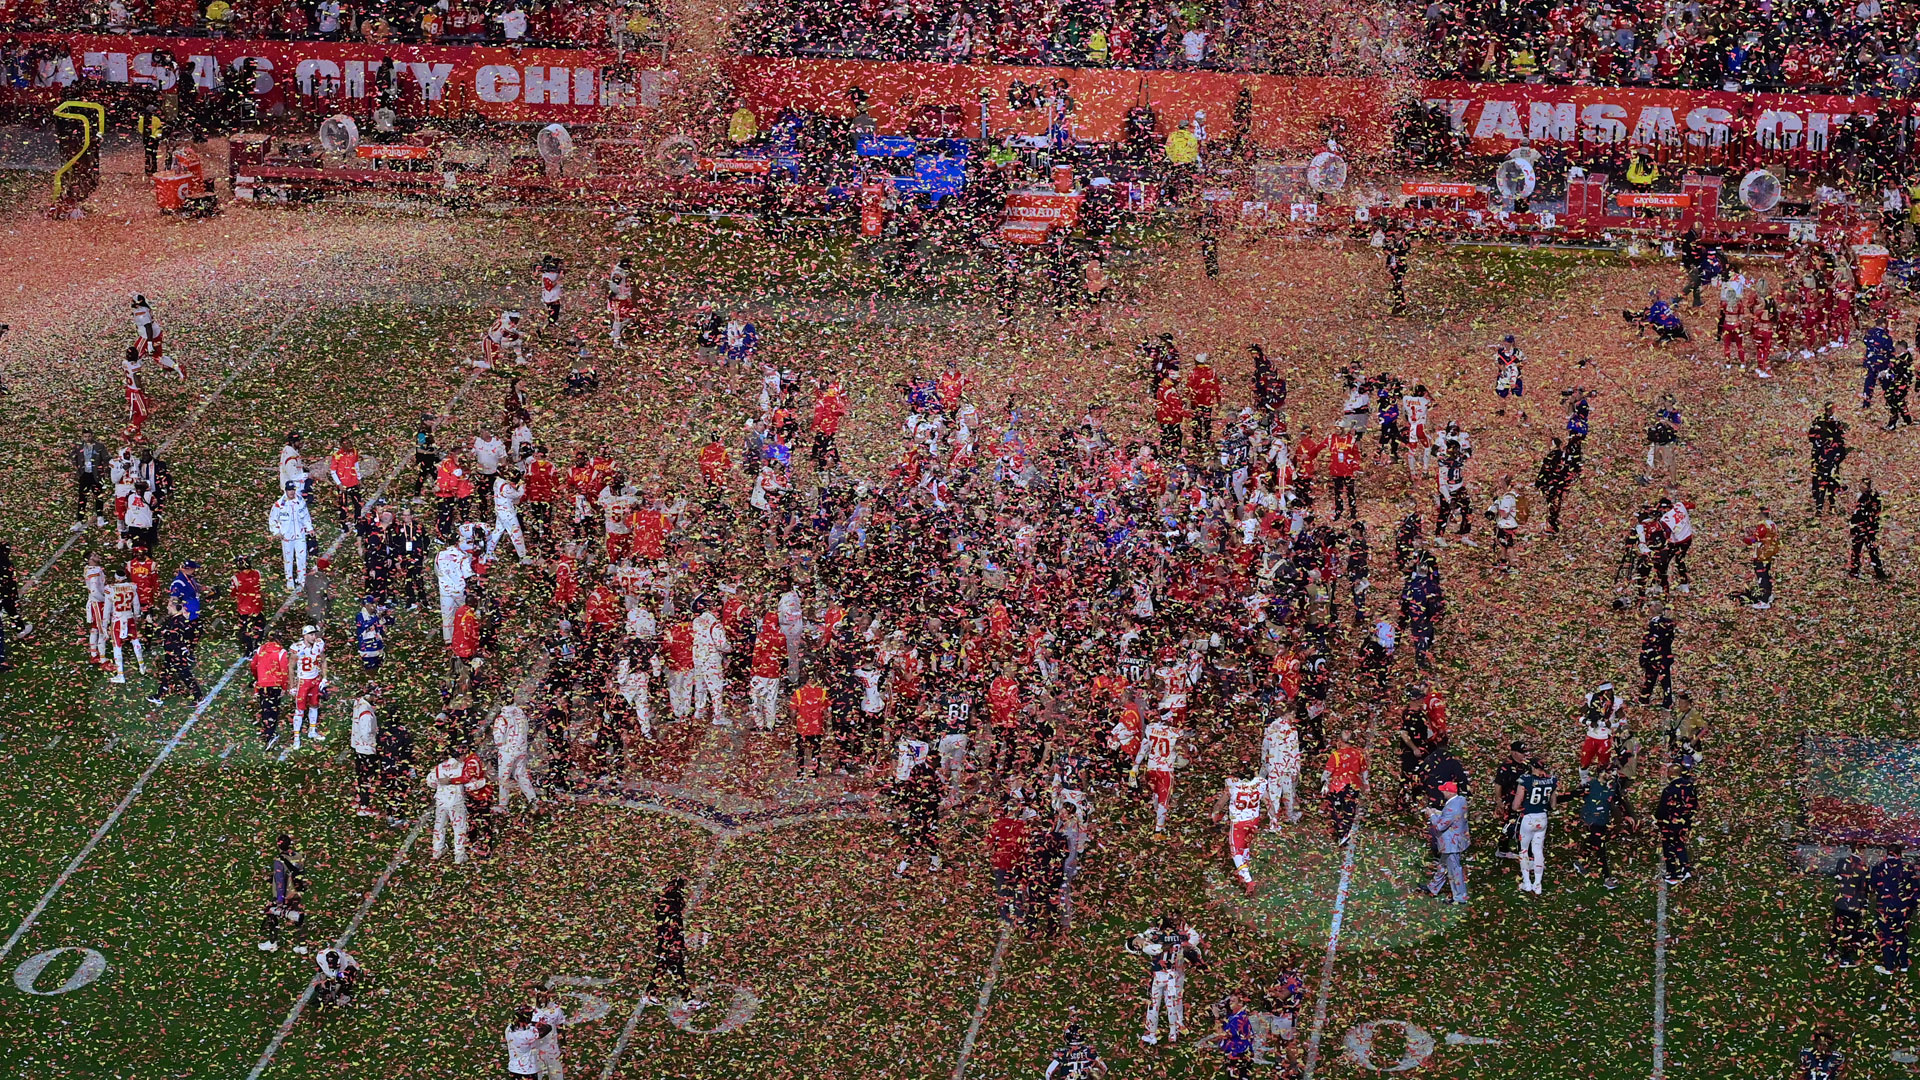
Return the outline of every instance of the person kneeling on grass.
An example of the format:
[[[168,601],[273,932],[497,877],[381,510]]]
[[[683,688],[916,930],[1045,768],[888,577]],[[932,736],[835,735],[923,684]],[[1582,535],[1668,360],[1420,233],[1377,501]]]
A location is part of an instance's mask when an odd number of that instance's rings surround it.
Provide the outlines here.
[[[362,985],[366,977],[364,969],[357,959],[339,948],[329,947],[320,951],[316,957],[319,974],[316,997],[319,1004],[326,1006],[351,1004],[352,996]]]
[[[1623,319],[1630,324],[1649,324],[1655,329],[1658,343],[1691,340],[1677,313],[1676,307],[1677,299],[1670,301],[1662,299],[1657,290],[1649,290],[1650,304],[1644,311],[1622,310]]]

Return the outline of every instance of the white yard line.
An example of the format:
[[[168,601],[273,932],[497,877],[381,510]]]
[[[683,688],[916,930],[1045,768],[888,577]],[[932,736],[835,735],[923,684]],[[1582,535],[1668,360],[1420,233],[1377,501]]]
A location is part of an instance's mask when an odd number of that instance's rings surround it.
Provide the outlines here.
[[[363,901],[356,913],[332,947],[342,951],[346,949],[374,905],[385,891],[393,876],[419,839],[435,812],[430,805],[417,819]],[[269,1066],[313,998],[320,984],[320,976],[316,973],[310,980],[302,994],[294,1004],[249,1074],[247,1080],[257,1080]]]
[[[209,408],[244,374],[250,372],[260,358],[279,338],[295,316],[290,313],[275,326],[241,364],[235,366],[221,383],[195,407],[183,424],[176,428],[155,450],[156,457],[162,455],[173,445],[197,426]],[[37,589],[45,576],[69,550],[93,530],[90,524],[87,530],[70,531],[64,541],[26,581],[21,590],[22,596],[28,595]]]
[[[1002,920],[1001,930],[968,1027],[960,1047],[957,1061],[952,1076],[952,1080],[964,1080],[967,1066],[973,1051],[1002,968],[1006,951],[1010,941],[1012,926],[1010,921]]]
[[[1658,878],[1654,946],[1652,1053],[1652,1080],[1663,1080],[1665,1064],[1665,1044],[1668,889],[1664,865],[1655,870]]]
[[[32,928],[53,900],[140,794],[150,779],[206,714],[217,697],[248,663],[250,658],[242,657],[234,661],[162,748],[138,779],[40,899],[0,948],[0,960],[4,960]],[[476,370],[469,374],[444,411],[451,412],[477,381],[481,372]],[[269,625],[278,624],[299,597],[296,592],[281,603]],[[377,500],[400,471],[389,469],[373,495]],[[329,557],[345,542],[349,534],[342,532],[326,550]]]
[[[600,1080],[611,1080],[625,1055],[645,1011],[649,1004],[643,997],[626,1021],[600,1074]],[[683,917],[691,917],[703,902],[716,870],[727,836],[720,834],[715,836],[714,843],[701,876],[687,900]]]
[[[1320,1058],[1320,1048],[1326,1021],[1338,947],[1345,917],[1345,909],[1356,861],[1358,841],[1368,806],[1368,800],[1364,791],[1356,809],[1355,819],[1346,844],[1332,908],[1329,933],[1316,999],[1312,1025],[1308,1037],[1304,1065],[1304,1078],[1312,1080]],[[1378,708],[1370,708],[1363,743],[1365,750],[1371,755]]]

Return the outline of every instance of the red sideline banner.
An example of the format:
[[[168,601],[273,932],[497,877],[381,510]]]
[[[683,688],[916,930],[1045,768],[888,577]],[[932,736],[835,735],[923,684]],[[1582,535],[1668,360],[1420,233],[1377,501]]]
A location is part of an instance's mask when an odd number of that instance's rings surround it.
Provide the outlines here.
[[[30,86],[0,86],[0,104],[51,106],[75,84],[96,79],[111,84],[170,88],[182,78],[205,92],[221,89],[247,58],[255,62],[254,92],[264,113],[279,115],[293,105],[307,112],[340,111],[363,115],[371,107],[380,62],[391,57],[399,73],[401,114],[454,117],[473,116],[502,121],[590,123],[623,119],[638,110],[658,108],[678,79],[675,71],[637,71],[631,79],[609,78],[605,69],[618,58],[607,50],[468,46],[419,46],[337,42],[60,34],[11,34],[0,37],[0,50],[16,55],[36,46],[55,45],[55,56],[35,63]],[[177,62],[180,75],[154,67],[154,50],[167,50]]]

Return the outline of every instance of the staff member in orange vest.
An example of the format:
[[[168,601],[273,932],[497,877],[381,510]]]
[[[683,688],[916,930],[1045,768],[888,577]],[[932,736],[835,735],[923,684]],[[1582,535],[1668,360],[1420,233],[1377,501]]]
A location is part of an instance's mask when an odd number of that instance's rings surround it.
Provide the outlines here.
[[[819,757],[829,708],[827,690],[815,679],[810,679],[795,690],[791,701],[795,727],[796,775],[818,776]]]

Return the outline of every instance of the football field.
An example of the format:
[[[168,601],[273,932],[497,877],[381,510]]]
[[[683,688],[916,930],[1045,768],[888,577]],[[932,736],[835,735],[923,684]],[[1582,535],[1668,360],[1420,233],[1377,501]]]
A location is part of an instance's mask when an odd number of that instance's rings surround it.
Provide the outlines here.
[[[611,441],[637,467],[688,478],[698,430],[737,428],[749,390],[691,366],[686,319],[702,298],[748,307],[770,352],[806,370],[838,365],[856,392],[849,456],[875,470],[891,460],[901,411],[894,384],[958,356],[1058,428],[1097,398],[1125,400],[1115,423],[1147,429],[1129,347],[1164,326],[1218,355],[1233,401],[1245,394],[1238,344],[1283,338],[1297,413],[1330,419],[1339,403],[1335,368],[1351,356],[1425,379],[1500,468],[1526,473],[1558,421],[1556,391],[1604,376],[1588,470],[1563,539],[1529,538],[1517,579],[1481,575],[1484,552],[1445,551],[1453,611],[1437,656],[1461,757],[1474,777],[1470,906],[1454,909],[1417,894],[1431,871],[1423,832],[1389,807],[1392,714],[1353,705],[1370,734],[1376,788],[1354,840],[1338,846],[1311,791],[1305,820],[1255,846],[1256,896],[1233,888],[1211,808],[1223,761],[1182,773],[1170,833],[1156,837],[1145,798],[1123,787],[1098,792],[1097,838],[1076,888],[1072,932],[1043,945],[997,919],[981,814],[952,814],[939,833],[947,870],[893,877],[900,845],[870,784],[843,801],[796,789],[707,789],[695,769],[635,772],[676,786],[564,798],[538,816],[510,815],[492,858],[462,867],[428,859],[430,800],[422,787],[394,821],[353,816],[346,705],[365,677],[346,662],[318,746],[263,749],[228,610],[218,600],[200,654],[201,698],[149,704],[150,681],[109,685],[78,639],[81,562],[112,534],[72,532],[63,453],[85,424],[111,434],[124,419],[110,361],[121,323],[119,281],[96,282],[99,326],[5,310],[21,339],[63,343],[80,362],[30,370],[14,345],[5,423],[34,429],[0,454],[0,510],[36,628],[0,691],[0,1060],[19,1077],[486,1077],[500,1072],[502,1030],[515,1006],[554,989],[577,1022],[562,1032],[569,1076],[1031,1078],[1076,1015],[1120,1076],[1216,1076],[1220,1054],[1198,1041],[1142,1046],[1145,971],[1123,942],[1170,908],[1184,912],[1210,944],[1186,994],[1191,1027],[1208,1033],[1212,1003],[1294,966],[1306,977],[1296,1048],[1315,1076],[1785,1077],[1814,1024],[1832,1025],[1863,1076],[1913,1076],[1918,1008],[1912,984],[1823,961],[1831,883],[1798,869],[1800,744],[1809,733],[1920,739],[1913,713],[1912,443],[1858,427],[1888,503],[1891,586],[1846,579],[1843,535],[1804,514],[1804,422],[1824,396],[1847,400],[1852,360],[1807,362],[1768,387],[1708,359],[1652,353],[1605,318],[1671,268],[1604,258],[1437,252],[1416,264],[1414,319],[1383,321],[1371,253],[1277,245],[1229,249],[1224,283],[1198,285],[1184,248],[1139,264],[1107,324],[1064,331],[1036,308],[1007,328],[973,317],[966,295],[828,287],[808,276],[845,252],[746,238],[726,224],[618,229],[602,221],[384,222],[436,240],[392,259],[296,236],[275,272],[202,290],[167,313],[193,382],[155,385],[154,434],[177,479],[160,558],[164,577],[189,555],[219,584],[241,556],[262,569],[270,608],[285,598],[265,520],[281,436],[297,427],[316,453],[344,433],[382,464],[372,481],[394,500],[412,496],[408,441],[421,414],[444,415],[444,446],[498,421],[503,382],[463,363],[496,306],[530,303],[531,261],[550,249],[567,257],[579,296],[617,252],[635,252],[665,305],[637,348],[616,354],[595,337],[605,388],[585,399],[562,396],[564,339],[538,343],[556,361],[528,375],[541,435],[556,451]],[[1516,892],[1514,862],[1493,857],[1492,767],[1509,738],[1531,737],[1568,773],[1578,694],[1604,677],[1628,682],[1641,619],[1606,610],[1618,531],[1637,500],[1642,405],[1672,387],[1689,406],[1688,484],[1702,532],[1679,672],[1712,719],[1692,882],[1665,886],[1655,837],[1618,843],[1615,890],[1573,875],[1570,815],[1555,819],[1545,897]],[[347,1009],[314,1003],[311,956],[255,948],[275,833],[295,835],[312,883],[302,947],[341,942],[373,973],[372,991]],[[389,643],[383,711],[427,734],[443,658],[436,610],[403,613]],[[673,875],[690,880],[691,977],[704,1008],[644,1007],[654,896]],[[1781,600],[1765,619],[1721,599],[1745,573],[1736,537],[1759,498],[1788,532]],[[1535,430],[1491,409],[1482,346],[1513,330],[1529,334]],[[337,562],[328,641],[350,642],[359,558],[330,507],[316,499],[315,524]],[[1376,536],[1429,497],[1397,464],[1371,470],[1361,488]],[[509,685],[537,674],[537,639],[517,631],[502,650]],[[275,624],[284,642],[307,616],[291,598]],[[785,735],[755,745],[756,762],[787,761]],[[234,210],[283,230],[303,212]],[[1649,808],[1659,781],[1645,776],[1633,795]],[[700,753],[700,731],[668,734]]]

